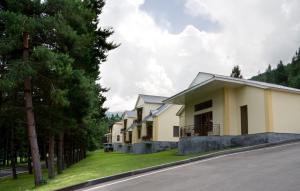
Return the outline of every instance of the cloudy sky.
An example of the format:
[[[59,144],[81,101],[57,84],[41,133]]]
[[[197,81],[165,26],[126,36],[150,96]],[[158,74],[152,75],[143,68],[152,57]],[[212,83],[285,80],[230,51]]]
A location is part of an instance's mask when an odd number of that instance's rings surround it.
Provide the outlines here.
[[[270,63],[274,68],[280,60],[287,64],[300,45],[300,0],[168,0],[106,0],[106,5],[100,18],[102,26],[111,27],[116,31],[110,39],[122,45],[120,47],[110,52],[107,62],[101,65],[101,84],[111,89],[106,95],[108,99],[105,106],[110,108],[110,111],[122,111],[126,109],[133,109],[138,93],[170,96],[186,88],[199,71],[228,75],[234,65],[240,65],[244,77],[248,78],[265,69]]]

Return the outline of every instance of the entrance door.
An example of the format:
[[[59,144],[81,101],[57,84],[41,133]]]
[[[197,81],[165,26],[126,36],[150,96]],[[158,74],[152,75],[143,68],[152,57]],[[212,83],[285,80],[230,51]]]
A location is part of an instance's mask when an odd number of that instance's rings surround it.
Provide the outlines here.
[[[205,113],[197,115],[194,116],[194,132],[196,135],[203,136],[207,136],[208,134],[208,132],[212,131],[212,112],[209,112]]]
[[[148,139],[152,139],[153,133],[153,127],[151,126],[147,126],[147,137]]]
[[[241,134],[243,135],[248,134],[248,114],[247,105],[242,106],[240,107],[241,115]]]

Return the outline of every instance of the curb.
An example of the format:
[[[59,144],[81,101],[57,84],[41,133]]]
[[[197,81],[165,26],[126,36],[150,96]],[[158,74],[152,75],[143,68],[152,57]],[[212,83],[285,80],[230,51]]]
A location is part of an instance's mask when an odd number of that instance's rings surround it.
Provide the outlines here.
[[[287,144],[289,143],[300,142],[300,139],[296,139],[294,140],[290,140],[271,143],[259,144],[259,145],[243,147],[239,148],[235,148],[227,150],[219,151],[208,154],[203,155],[175,162],[168,163],[160,165],[145,168],[127,172],[95,179],[89,180],[85,182],[70,186],[55,190],[56,191],[71,191],[88,187],[107,182],[124,178],[149,172],[162,169],[185,164],[210,158],[216,157],[218,156],[231,154],[236,153],[264,148]]]

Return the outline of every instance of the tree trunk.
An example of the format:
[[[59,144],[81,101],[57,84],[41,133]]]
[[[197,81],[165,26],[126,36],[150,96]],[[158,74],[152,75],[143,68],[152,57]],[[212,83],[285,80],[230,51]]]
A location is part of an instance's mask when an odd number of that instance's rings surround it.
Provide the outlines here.
[[[61,174],[64,169],[64,145],[63,147],[64,139],[64,134],[62,131],[59,135],[58,142],[58,147],[57,162],[57,173],[60,174]]]
[[[41,185],[43,180],[41,168],[40,157],[37,139],[33,109],[31,90],[31,77],[26,77],[24,80],[24,94],[26,111],[27,127],[29,140],[30,144],[32,160],[33,164],[34,174],[35,184],[36,186]],[[28,51],[29,45],[29,34],[25,31],[23,34],[23,60],[25,65],[28,60],[29,54],[29,49]]]
[[[34,173],[32,171],[31,156],[30,148],[28,148],[27,161],[27,165],[28,173],[30,174]]]
[[[15,139],[14,127],[12,127],[11,130],[11,164],[13,179],[17,179],[16,164],[16,154],[14,141]]]
[[[4,159],[3,166],[7,166],[8,151],[8,140],[9,142],[8,138],[9,134],[8,136],[8,132],[6,133],[5,142],[5,146],[4,155]]]
[[[55,143],[54,136],[55,135],[51,134],[49,136],[49,142],[48,159],[48,177],[49,179],[53,179],[55,176],[54,165],[54,161]]]

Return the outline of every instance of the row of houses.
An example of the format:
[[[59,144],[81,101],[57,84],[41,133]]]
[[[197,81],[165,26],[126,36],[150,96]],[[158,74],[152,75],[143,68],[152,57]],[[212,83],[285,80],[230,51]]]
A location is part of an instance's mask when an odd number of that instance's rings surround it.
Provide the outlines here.
[[[125,111],[122,116],[122,120],[114,124],[107,135],[108,138],[108,142],[114,144],[114,150],[128,152],[134,152],[143,153],[148,152],[145,148],[150,145],[151,147],[149,151],[150,152],[153,152],[152,148],[155,143],[156,147],[155,151],[176,147],[180,137],[179,116],[176,115],[182,106],[181,105],[164,103],[163,101],[167,99],[167,97],[150,95],[139,94],[136,103],[133,110],[129,111]]]
[[[187,89],[170,97],[166,97],[145,95],[139,95],[133,111],[124,111],[123,120],[115,124],[112,128],[112,143],[117,143],[120,145],[126,145],[127,151],[134,150],[134,145],[139,144],[138,148],[143,147],[144,151],[147,146],[153,148],[146,152],[157,151],[152,147],[157,147],[160,143],[164,149],[173,147],[172,143],[179,141],[179,149],[183,154],[187,150],[191,152],[211,149],[206,145],[213,145],[217,149],[229,146],[234,143],[239,145],[234,146],[242,146],[260,143],[299,138],[300,128],[300,90],[293,88],[278,85],[250,80],[235,78],[219,75],[200,72],[191,83]],[[213,144],[208,144],[208,141],[213,141]],[[156,146],[152,142],[157,142]],[[191,147],[193,144],[193,149],[186,147]]]

